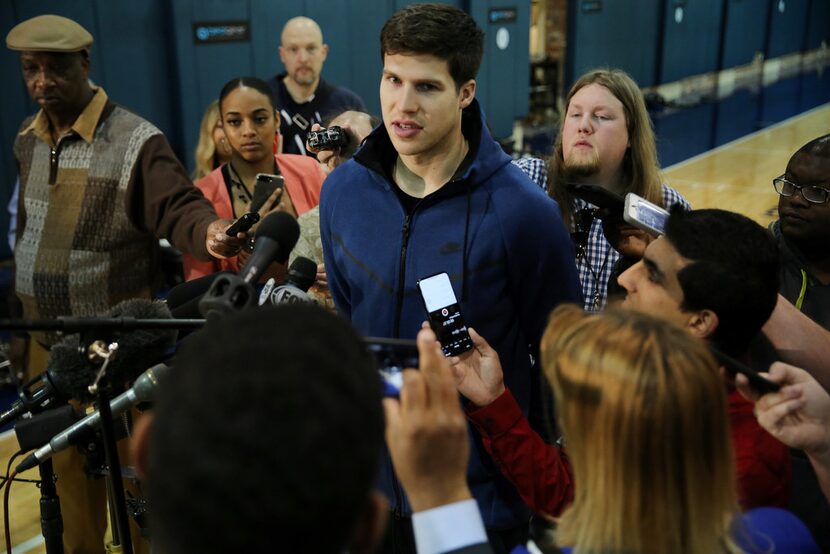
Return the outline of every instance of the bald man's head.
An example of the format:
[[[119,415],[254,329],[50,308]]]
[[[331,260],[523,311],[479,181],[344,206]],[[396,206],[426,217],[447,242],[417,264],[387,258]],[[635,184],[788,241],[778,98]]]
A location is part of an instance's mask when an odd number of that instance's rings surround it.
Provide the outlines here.
[[[800,148],[795,154],[805,154],[821,158],[830,158],[830,133],[812,140]]]
[[[327,56],[328,46],[324,44],[321,29],[315,21],[309,18],[300,16],[290,19],[285,25],[281,33],[280,57],[287,74],[286,79],[301,87],[308,88],[312,93],[318,84],[323,64]]]

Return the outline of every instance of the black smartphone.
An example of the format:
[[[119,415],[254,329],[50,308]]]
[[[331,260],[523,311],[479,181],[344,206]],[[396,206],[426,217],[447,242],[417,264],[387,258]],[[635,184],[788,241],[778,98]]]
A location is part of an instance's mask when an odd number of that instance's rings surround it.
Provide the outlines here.
[[[322,128],[316,131],[312,131],[308,134],[307,141],[309,150],[316,153],[325,150],[332,150],[338,147],[342,147],[348,145],[349,141],[349,136],[341,127],[335,126],[327,128]]]
[[[267,199],[273,194],[276,189],[284,187],[284,180],[282,176],[263,173],[258,173],[256,178],[252,200],[249,208],[251,212],[258,212]]]
[[[233,223],[225,232],[229,236],[234,237],[241,232],[247,232],[253,225],[259,221],[260,217],[257,212],[251,212],[244,214]]]
[[[468,331],[448,275],[446,272],[421,279],[417,283],[428,317],[429,322],[439,341],[446,356],[456,356],[473,348],[473,343]]]
[[[712,352],[719,363],[732,375],[738,374],[742,374],[746,376],[749,382],[751,388],[761,394],[765,394],[779,391],[781,387],[778,383],[775,383],[761,376],[758,372],[736,360],[730,356],[712,347]]]
[[[598,214],[597,217],[601,218],[607,215],[617,216],[618,217],[622,216],[624,209],[624,198],[619,195],[599,186],[572,183],[568,183],[566,188],[570,194],[587,202],[605,211],[605,214]]]
[[[402,384],[402,370],[407,369],[418,369],[419,358],[416,341],[413,340],[367,337],[363,339],[366,347],[374,356],[384,388],[384,396],[395,397],[399,395]]]

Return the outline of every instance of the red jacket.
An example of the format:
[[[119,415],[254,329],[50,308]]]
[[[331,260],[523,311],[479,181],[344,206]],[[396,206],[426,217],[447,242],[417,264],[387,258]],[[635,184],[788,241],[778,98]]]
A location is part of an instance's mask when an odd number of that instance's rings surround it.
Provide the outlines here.
[[[467,416],[481,435],[483,445],[505,477],[513,483],[522,499],[534,512],[557,516],[573,501],[574,491],[572,472],[565,452],[557,447],[548,444],[531,428],[518,403],[508,389],[500,397],[484,408],[467,412]]]
[[[504,394],[484,408],[467,412],[467,416],[481,435],[484,446],[505,477],[513,483],[522,499],[534,512],[557,516],[573,501],[574,486],[571,468],[565,451],[546,443],[530,426],[510,391],[506,390]],[[788,506],[791,481],[789,449],[760,427],[753,414],[753,404],[746,400],[735,390],[728,396],[728,411],[736,460],[739,502],[744,510],[764,506]]]
[[[284,179],[285,189],[289,194],[298,216],[318,205],[321,190],[325,175],[320,165],[315,159],[304,155],[278,154],[274,156],[280,172]],[[219,218],[234,219],[233,210],[227,187],[222,174],[222,166],[195,182],[196,186],[213,205]],[[187,281],[220,271],[228,270],[238,273],[239,264],[236,256],[225,259],[215,259],[205,263],[183,253],[184,276]]]
[[[731,390],[728,394],[728,412],[731,429],[732,442],[736,460],[739,502],[744,510],[759,507],[773,506],[786,508],[789,504],[791,488],[791,464],[789,448],[771,435],[759,425],[754,414],[754,404],[746,399],[736,390]]]

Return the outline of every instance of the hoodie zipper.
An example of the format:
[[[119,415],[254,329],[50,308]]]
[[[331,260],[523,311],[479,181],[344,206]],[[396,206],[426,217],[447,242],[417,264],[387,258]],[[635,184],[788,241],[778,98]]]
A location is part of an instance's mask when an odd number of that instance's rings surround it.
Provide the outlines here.
[[[408,214],[405,217],[402,229],[402,244],[400,254],[399,272],[394,332],[394,338],[400,338],[400,323],[403,305],[407,247],[410,234],[410,227],[412,216],[420,203]],[[390,458],[389,462],[392,467],[392,483],[395,500],[394,518],[398,520],[402,518],[403,514],[402,506],[403,502],[403,495],[400,484],[395,473]]]
[[[415,207],[411,213],[406,215],[402,229],[402,244],[400,253],[399,274],[397,292],[396,315],[394,329],[394,338],[400,338],[400,325],[404,296],[405,273],[406,265],[406,257],[408,245],[408,241],[410,236],[410,226],[412,217],[420,202]]]

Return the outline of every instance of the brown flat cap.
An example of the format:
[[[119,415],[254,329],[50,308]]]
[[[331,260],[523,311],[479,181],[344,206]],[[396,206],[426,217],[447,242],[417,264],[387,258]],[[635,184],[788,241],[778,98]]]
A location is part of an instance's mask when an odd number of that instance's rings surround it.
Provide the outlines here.
[[[6,38],[6,44],[9,49],[19,51],[77,52],[89,49],[93,41],[92,35],[81,25],[70,19],[55,15],[41,15],[22,22],[11,29]]]

